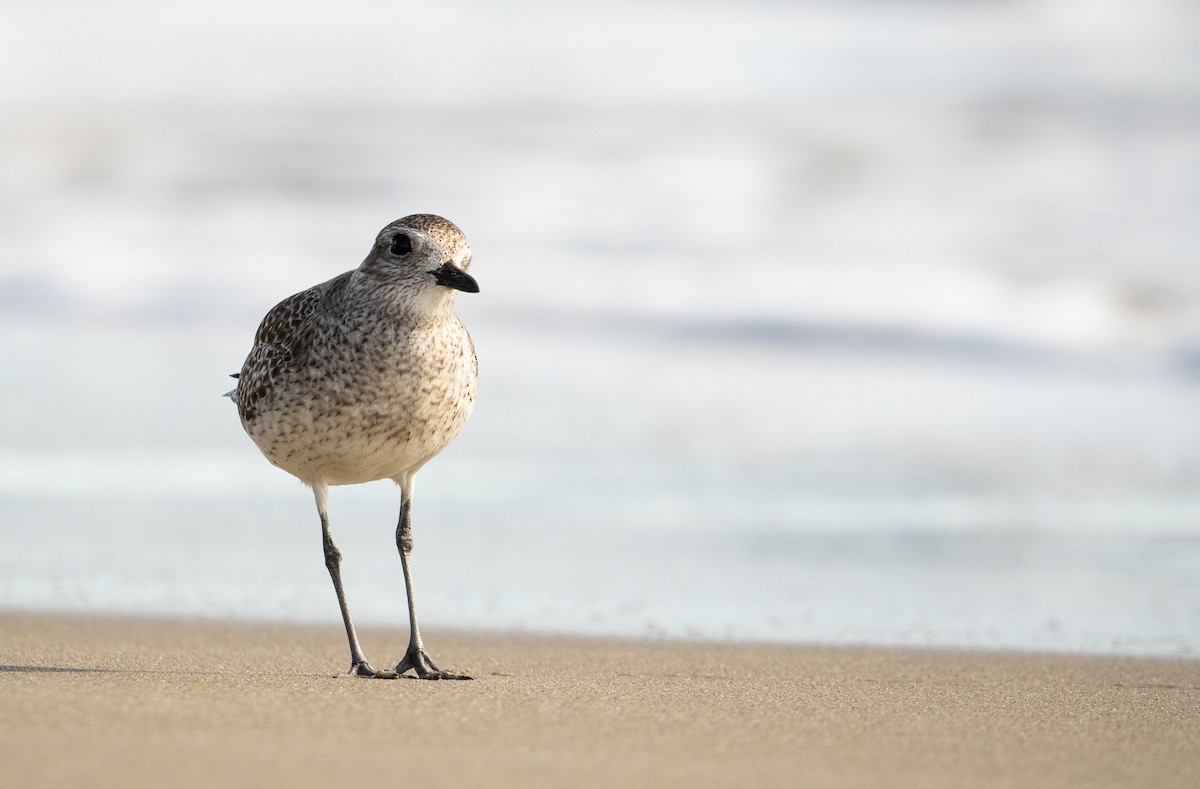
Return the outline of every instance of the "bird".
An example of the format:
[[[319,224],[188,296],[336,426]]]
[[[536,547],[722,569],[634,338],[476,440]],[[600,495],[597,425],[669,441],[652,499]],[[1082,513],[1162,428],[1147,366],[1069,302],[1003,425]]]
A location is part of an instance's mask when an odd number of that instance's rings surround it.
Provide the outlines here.
[[[413,548],[411,518],[415,475],[459,434],[474,409],[479,366],[472,339],[453,308],[458,292],[479,293],[479,285],[468,272],[472,253],[465,234],[451,221],[432,214],[413,214],[392,222],[379,232],[367,256],[357,268],[280,301],[263,319],[231,393],[243,428],[269,462],[299,479],[314,495],[322,533],[325,564],[333,582],[350,649],[352,676],[391,679],[411,671],[420,679],[468,679],[472,677],[440,669],[427,654],[418,626],[409,559]],[[328,514],[328,487],[392,479],[400,490],[400,512],[395,534],[406,592],[410,632],[407,651],[394,670],[376,670],[363,654],[347,603],[340,570],[342,555],[333,541]]]

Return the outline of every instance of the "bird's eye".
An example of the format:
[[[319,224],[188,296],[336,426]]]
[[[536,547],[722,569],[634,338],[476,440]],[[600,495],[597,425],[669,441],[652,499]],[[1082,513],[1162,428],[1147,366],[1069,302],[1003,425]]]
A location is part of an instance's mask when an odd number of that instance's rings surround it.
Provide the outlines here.
[[[412,247],[410,239],[407,235],[402,233],[395,236],[392,241],[390,248],[390,252],[394,255],[400,256],[408,254],[412,251]]]

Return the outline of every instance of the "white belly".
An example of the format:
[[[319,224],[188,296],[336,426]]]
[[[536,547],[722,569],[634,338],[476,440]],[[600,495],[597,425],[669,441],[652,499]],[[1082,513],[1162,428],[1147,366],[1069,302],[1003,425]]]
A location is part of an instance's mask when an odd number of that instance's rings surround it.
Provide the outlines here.
[[[464,427],[474,405],[476,378],[474,352],[463,330],[463,342],[451,344],[440,353],[422,353],[423,364],[413,365],[410,349],[398,348],[372,356],[365,353],[352,364],[332,369],[305,369],[281,371],[252,421],[243,426],[269,461],[308,484],[347,485],[412,474],[443,449]]]

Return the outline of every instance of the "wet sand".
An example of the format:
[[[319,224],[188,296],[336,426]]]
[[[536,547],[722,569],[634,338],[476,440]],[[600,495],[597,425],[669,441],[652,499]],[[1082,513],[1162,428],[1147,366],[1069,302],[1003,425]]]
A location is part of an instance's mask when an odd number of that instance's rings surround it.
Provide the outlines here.
[[[375,681],[339,676],[348,664],[341,628],[27,614],[0,612],[0,784],[7,786],[423,786],[727,786],[926,787],[1195,786],[1200,772],[1200,661],[936,651],[604,640],[478,633],[428,633],[429,651],[443,667],[472,673],[475,682]],[[394,664],[406,643],[406,631],[363,628],[364,649],[377,667]]]

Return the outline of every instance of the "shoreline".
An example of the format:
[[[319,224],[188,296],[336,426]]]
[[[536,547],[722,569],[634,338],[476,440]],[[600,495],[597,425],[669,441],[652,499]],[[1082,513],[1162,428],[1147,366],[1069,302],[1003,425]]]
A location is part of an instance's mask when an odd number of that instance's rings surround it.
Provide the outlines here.
[[[746,644],[430,631],[426,646],[441,666],[475,675],[474,683],[343,678],[348,661],[341,627],[0,611],[0,777],[6,785],[183,786],[319,785],[397,781],[457,786],[606,785],[923,786],[1190,786],[1200,771],[1200,660],[931,649]],[[361,628],[364,650],[377,667],[391,666],[404,651],[407,629]]]

